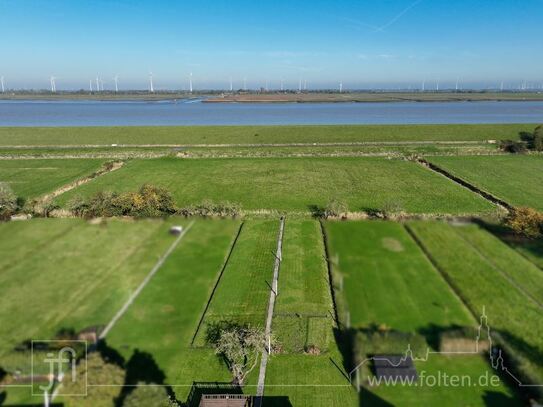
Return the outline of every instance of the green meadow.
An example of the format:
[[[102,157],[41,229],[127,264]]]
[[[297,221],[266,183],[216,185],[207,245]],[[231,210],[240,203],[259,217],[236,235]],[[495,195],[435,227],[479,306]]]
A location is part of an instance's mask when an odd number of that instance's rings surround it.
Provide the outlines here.
[[[316,208],[325,206],[332,200],[344,201],[351,211],[376,210],[390,208],[411,213],[488,213],[494,211],[494,206],[475,194],[413,162],[397,159],[371,158],[277,158],[255,159],[199,159],[189,160],[173,158],[131,160],[121,169],[107,174],[61,196],[57,201],[64,205],[75,195],[89,196],[101,190],[124,191],[137,190],[143,183],[151,183],[169,188],[179,206],[187,206],[200,203],[207,199],[240,203],[245,210],[275,209],[281,211],[308,213]]]
[[[502,155],[500,156],[476,156],[454,157],[433,157],[428,160],[457,176],[488,192],[514,206],[527,206],[543,211],[543,155]]]
[[[173,144],[177,145],[212,144],[251,144],[306,143],[409,141],[476,141],[508,139],[518,139],[520,132],[534,131],[535,124],[472,124],[468,125],[337,125],[307,126],[157,126],[150,127],[138,126],[92,127],[0,127],[0,146],[68,146],[125,144],[140,145]]]
[[[77,159],[32,159],[30,160],[0,160],[0,183],[7,183],[12,189],[16,195],[25,198],[32,198],[52,192],[56,189],[78,179],[90,175],[101,167],[105,160],[93,159],[87,159],[83,160]]]

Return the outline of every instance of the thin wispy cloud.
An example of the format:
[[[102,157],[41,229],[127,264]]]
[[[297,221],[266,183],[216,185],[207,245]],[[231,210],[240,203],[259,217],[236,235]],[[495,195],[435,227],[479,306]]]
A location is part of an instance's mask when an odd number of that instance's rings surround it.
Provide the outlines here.
[[[381,32],[385,32],[385,30],[393,25],[397,22],[407,13],[412,9],[421,3],[424,0],[417,0],[412,3],[391,19],[383,25],[379,26],[370,24],[350,18],[341,18],[341,20],[345,21],[353,26],[358,29],[362,28],[366,28],[372,29],[374,33]]]
[[[383,31],[387,28],[391,26],[395,23],[409,11],[413,8],[419,4],[424,0],[418,0],[413,3],[403,10],[392,19],[384,25],[378,28],[377,32],[378,31],[382,32]]]

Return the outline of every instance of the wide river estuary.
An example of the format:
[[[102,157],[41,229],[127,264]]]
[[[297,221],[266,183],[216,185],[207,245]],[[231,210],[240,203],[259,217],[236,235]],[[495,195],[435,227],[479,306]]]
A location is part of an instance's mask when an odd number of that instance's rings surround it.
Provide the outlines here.
[[[0,101],[0,126],[109,126],[172,125],[262,125],[329,124],[446,124],[479,123],[543,123],[543,102],[524,101],[512,102],[399,102],[377,103],[206,103],[192,100],[150,102],[140,101],[7,101]]]

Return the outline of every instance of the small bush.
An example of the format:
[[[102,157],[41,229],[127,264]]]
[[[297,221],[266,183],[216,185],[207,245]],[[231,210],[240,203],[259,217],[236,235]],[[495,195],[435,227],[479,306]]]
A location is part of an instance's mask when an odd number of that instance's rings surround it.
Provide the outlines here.
[[[163,386],[150,386],[145,383],[138,383],[136,387],[126,396],[122,405],[124,407],[150,406],[157,407],[168,407],[176,404],[171,404],[171,400],[166,388]]]
[[[16,212],[17,208],[17,199],[13,191],[8,184],[4,183],[0,183],[0,220],[7,220]]]
[[[542,236],[543,232],[543,214],[531,208],[525,207],[520,207],[514,209],[506,219],[506,225],[517,234],[530,238],[536,238]]]
[[[127,192],[119,194],[107,191],[100,191],[94,195],[87,201],[80,197],[76,196],[68,203],[68,207],[76,216],[87,217],[102,217],[123,216],[146,217],[157,217],[169,215],[176,213],[177,209],[169,191],[164,188],[146,184],[141,187],[137,192]]]

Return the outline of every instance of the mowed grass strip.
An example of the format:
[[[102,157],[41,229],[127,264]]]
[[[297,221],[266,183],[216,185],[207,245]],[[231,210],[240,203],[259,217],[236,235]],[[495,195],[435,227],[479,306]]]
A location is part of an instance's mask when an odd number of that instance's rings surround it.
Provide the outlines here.
[[[240,203],[244,209],[252,210],[265,209],[305,212],[327,205],[333,199],[346,202],[351,211],[376,210],[391,207],[413,213],[449,213],[454,214],[491,212],[495,208],[484,199],[449,180],[412,162],[397,159],[391,160],[380,158],[279,158],[245,159],[197,159],[191,160],[171,158],[133,160],[120,169],[62,195],[57,202],[64,204],[72,197],[78,194],[88,196],[102,190],[126,191],[135,190],[145,182],[167,187],[172,193],[178,204],[182,206],[200,203],[207,199]]]
[[[272,279],[274,259],[279,228],[279,221],[251,221],[244,224],[233,251],[217,287],[211,299],[195,343],[197,345],[204,345],[207,331],[211,324],[224,321],[257,326],[264,326]]]
[[[470,226],[457,227],[453,229],[468,242],[492,265],[500,272],[504,274],[523,292],[541,304],[543,304],[543,272],[537,267],[493,235],[476,225],[468,225]]]
[[[274,407],[291,406],[306,406],[350,407],[360,406],[357,392],[344,375],[341,366],[342,356],[336,348],[325,355],[272,355],[267,366],[265,393],[267,398],[265,405]]]
[[[491,330],[500,334],[515,350],[515,356],[525,356],[520,365],[523,371],[537,377],[538,383],[543,382],[543,368],[539,362],[543,353],[543,325],[541,321],[542,309],[515,287],[506,278],[496,271],[495,266],[482,256],[454,230],[454,226],[439,222],[410,222],[409,227],[421,242],[436,264],[470,309],[474,315],[480,315],[485,307]],[[493,262],[500,262],[499,258],[494,258]]]
[[[0,146],[73,145],[148,144],[174,144],[178,145],[197,144],[312,143],[384,141],[482,141],[492,139],[517,139],[520,132],[531,132],[536,125],[524,124],[491,124],[471,125],[345,125],[293,126],[154,126],[76,127],[0,127]]]
[[[543,211],[543,155],[501,155],[499,156],[476,156],[454,157],[430,157],[429,161],[485,191],[490,193],[514,206],[529,206]]]
[[[367,221],[363,222],[327,222],[326,227],[330,254],[339,306],[339,318],[345,324],[348,319],[353,328],[366,328],[374,324],[383,324],[391,328],[407,332],[416,332],[432,325],[447,327],[455,325],[471,326],[475,323],[467,310],[409,235],[400,223],[378,221]]]
[[[332,303],[328,278],[328,272],[325,260],[324,247],[319,223],[315,221],[308,221],[286,220],[283,243],[283,253],[278,288],[280,293],[275,304],[275,313],[287,313],[328,315],[332,308]]]
[[[101,168],[105,160],[95,159],[31,159],[29,160],[0,160],[0,183],[6,183],[12,188],[16,195],[27,199],[37,197],[44,194],[52,192],[58,188],[73,181],[90,175]]]
[[[317,347],[322,353],[328,349],[329,342],[332,338],[333,308],[323,242],[319,223],[315,221],[295,221],[287,220],[284,233],[282,259],[278,283],[278,295],[275,305],[272,329],[278,340],[283,352],[304,352],[309,347]]]
[[[189,385],[194,381],[206,381],[227,380],[229,376],[228,370],[221,364],[212,350],[207,349],[203,352],[195,351],[202,364],[195,366],[192,354],[191,341],[229,250],[240,224],[236,221],[223,221],[201,220],[196,222],[127,312],[110,333],[107,339],[108,345],[119,351],[127,361],[133,356],[136,350],[149,353],[160,368],[165,372],[167,384]]]
[[[112,220],[100,225],[91,225],[84,221],[76,219],[37,219],[26,222],[0,224],[0,235],[12,237],[8,239],[0,239],[0,249],[2,265],[0,273],[0,284],[2,291],[0,298],[0,355],[10,351],[17,344],[28,339],[52,339],[60,328],[72,328],[78,330],[93,325],[106,325],[173,241],[173,237],[168,235],[168,223],[161,221],[144,221],[132,222]],[[31,250],[13,250],[14,239],[20,247],[27,247]]]

